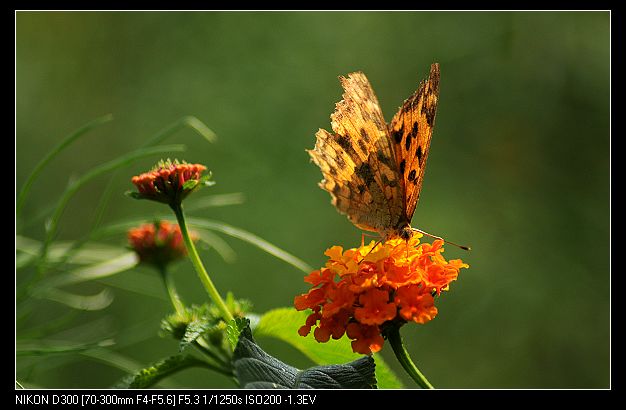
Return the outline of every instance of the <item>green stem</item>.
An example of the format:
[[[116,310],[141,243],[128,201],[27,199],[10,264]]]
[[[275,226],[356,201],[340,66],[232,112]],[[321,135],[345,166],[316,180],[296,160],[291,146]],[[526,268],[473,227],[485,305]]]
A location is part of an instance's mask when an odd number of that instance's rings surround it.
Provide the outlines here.
[[[235,319],[234,318],[224,302],[204,267],[193,242],[189,234],[182,207],[183,204],[171,205],[171,206],[176,216],[186,247],[188,254],[201,281],[210,297],[220,311],[225,321],[229,322]]]
[[[434,389],[433,385],[431,384],[412,361],[403,343],[399,330],[399,326],[395,325],[389,328],[386,333],[389,342],[398,360],[404,369],[419,386],[425,389]]]
[[[175,310],[179,315],[183,314],[185,310],[184,305],[181,300],[177,292],[171,276],[167,270],[168,269],[164,266],[160,267],[160,271],[164,284],[169,296],[171,302]]]

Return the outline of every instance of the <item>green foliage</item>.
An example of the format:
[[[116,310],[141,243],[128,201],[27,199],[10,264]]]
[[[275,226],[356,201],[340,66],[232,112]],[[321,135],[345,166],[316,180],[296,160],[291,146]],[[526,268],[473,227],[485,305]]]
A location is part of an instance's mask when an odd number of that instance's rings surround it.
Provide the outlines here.
[[[369,356],[365,356],[346,364],[339,365],[317,366],[303,370],[290,366],[266,353],[255,343],[249,326],[241,327],[243,321],[234,326],[238,329],[232,333],[239,333],[239,340],[235,349],[233,363],[235,370],[235,374],[240,385],[245,388],[290,388],[367,389],[376,387],[375,366],[373,358]]]

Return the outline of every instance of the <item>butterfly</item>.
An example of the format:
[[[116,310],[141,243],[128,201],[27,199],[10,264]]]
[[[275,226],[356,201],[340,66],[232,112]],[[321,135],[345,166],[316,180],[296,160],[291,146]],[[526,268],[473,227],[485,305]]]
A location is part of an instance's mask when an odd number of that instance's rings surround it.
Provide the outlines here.
[[[430,66],[430,76],[420,83],[418,89],[402,105],[389,124],[385,121],[377,98],[365,74],[359,71],[351,73],[347,77],[339,77],[344,91],[341,101],[337,103],[331,118],[332,133],[320,128],[316,135],[315,149],[308,150],[313,162],[321,169],[324,178],[318,185],[332,196],[332,203],[338,211],[346,215],[353,224],[362,230],[376,232],[385,240],[396,237],[408,240],[415,231],[423,232],[411,227],[411,221],[420,195],[435,122],[439,91],[440,72],[439,64],[435,63]]]

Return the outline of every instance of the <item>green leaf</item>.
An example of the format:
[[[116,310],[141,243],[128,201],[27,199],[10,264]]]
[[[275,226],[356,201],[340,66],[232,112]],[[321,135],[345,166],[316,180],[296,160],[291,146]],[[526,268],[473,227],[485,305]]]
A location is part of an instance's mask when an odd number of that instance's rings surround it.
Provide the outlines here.
[[[242,332],[247,328],[249,328],[249,319],[237,317],[235,319],[229,322],[226,330],[227,338],[232,348],[235,349],[239,341]]]
[[[347,364],[337,365],[317,366],[303,370],[288,365],[264,352],[254,341],[250,329],[247,325],[241,332],[234,354],[233,364],[235,369],[235,374],[241,386],[245,388],[316,388],[339,389],[364,389],[376,387],[375,366],[373,358],[369,356],[364,356]]]
[[[278,308],[267,312],[262,316],[255,330],[256,337],[272,337],[283,341],[293,346],[317,364],[327,364],[343,362],[359,356],[352,351],[350,340],[346,337],[336,340],[332,339],[325,343],[319,343],[310,335],[306,337],[300,336],[296,331],[305,323],[308,313],[297,311],[293,308]],[[373,354],[376,364],[376,376],[379,388],[403,388],[402,383],[386,364],[380,354]]]
[[[202,319],[195,320],[188,324],[185,330],[184,336],[182,338],[179,345],[179,351],[181,352],[187,348],[191,344],[199,337],[215,325],[214,321],[201,318]]]
[[[169,357],[158,362],[131,375],[127,376],[118,383],[114,388],[123,389],[129,388],[134,389],[143,389],[148,388],[154,385],[164,378],[174,373],[187,368],[196,366],[200,367],[206,365],[202,360],[186,354],[179,354]]]

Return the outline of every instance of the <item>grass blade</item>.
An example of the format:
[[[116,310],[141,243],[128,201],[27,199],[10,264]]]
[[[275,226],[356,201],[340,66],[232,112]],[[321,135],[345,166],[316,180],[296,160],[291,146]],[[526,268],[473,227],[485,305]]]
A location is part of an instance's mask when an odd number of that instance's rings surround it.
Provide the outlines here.
[[[57,341],[48,341],[44,342],[40,341],[20,341],[16,342],[16,356],[40,356],[54,354],[64,354],[80,352],[95,348],[110,346],[114,344],[113,340],[107,339],[93,343],[76,343]]]
[[[96,119],[84,125],[66,137],[56,146],[37,164],[32,172],[28,177],[18,195],[16,203],[16,216],[19,216],[26,197],[32,185],[39,175],[49,162],[66,148],[81,137],[91,130],[105,123],[110,122],[114,117],[110,114]]]
[[[217,207],[235,205],[243,204],[245,201],[245,196],[239,192],[234,192],[236,193],[231,193],[212,195],[200,198],[199,200],[196,200],[185,207],[185,212],[193,212],[205,209],[211,207]]]
[[[222,258],[225,262],[229,263],[233,263],[236,259],[236,254],[232,247],[225,241],[220,237],[210,231],[205,230],[198,232],[199,240],[205,243],[209,247],[215,250]]]
[[[189,224],[193,227],[221,232],[228,235],[249,243],[306,273],[308,273],[313,270],[309,265],[300,259],[281,249],[267,241],[245,230],[231,226],[222,222],[204,219],[194,218],[188,218]]]
[[[39,296],[52,301],[60,303],[76,310],[95,311],[104,309],[110,305],[114,298],[112,292],[106,288],[97,294],[88,296],[78,295],[57,289],[52,288],[46,291],[43,295]]]
[[[135,360],[105,348],[100,347],[80,352],[81,355],[91,358],[121,370],[127,373],[133,373],[142,368],[144,366]]]
[[[197,118],[193,116],[185,116],[166,127],[143,145],[145,147],[153,146],[160,143],[168,137],[174,134],[175,132],[184,127],[190,127],[206,140],[211,143],[215,142],[217,139],[217,135],[201,121]]]
[[[40,291],[46,291],[50,289],[93,280],[102,279],[133,268],[139,263],[138,258],[134,252],[128,252],[123,255],[114,259],[104,262],[77,269],[69,272],[57,275],[37,285],[34,290],[35,294]]]

